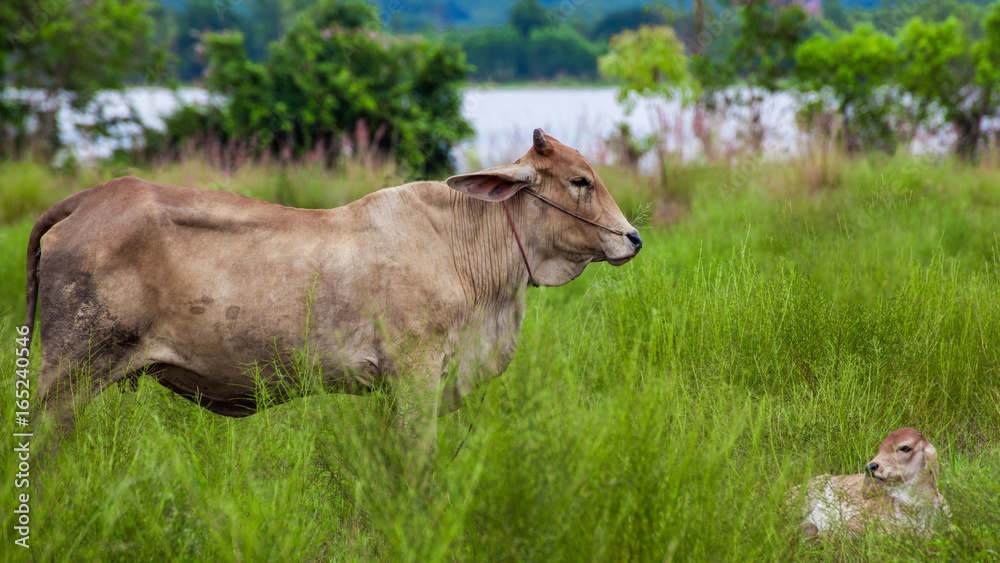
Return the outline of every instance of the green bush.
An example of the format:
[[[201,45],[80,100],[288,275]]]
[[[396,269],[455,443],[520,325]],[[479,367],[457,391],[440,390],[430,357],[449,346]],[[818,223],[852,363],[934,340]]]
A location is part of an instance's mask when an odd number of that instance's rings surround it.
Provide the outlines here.
[[[597,55],[603,51],[602,46],[593,44],[572,27],[561,26],[557,27],[537,29],[531,32],[529,46],[529,67],[532,78],[550,78],[564,76],[592,79],[597,76]]]
[[[838,33],[832,38],[817,34],[800,45],[796,53],[797,60],[796,75],[801,85],[816,92],[827,87],[832,94],[829,104],[835,107],[842,120],[843,145],[850,153],[872,148],[880,148],[892,153],[895,148],[895,136],[889,121],[890,104],[885,103],[885,91],[882,87],[891,83],[892,73],[901,58],[893,40],[869,24],[860,24],[850,33]]]
[[[535,26],[527,37],[523,37],[514,27],[509,25],[503,27],[487,28],[451,34],[448,39],[459,44],[474,67],[473,74],[476,78],[500,81],[544,79],[567,77],[591,80],[597,77],[597,57],[607,50],[606,45],[592,42],[571,26]]]
[[[899,32],[897,38],[903,63],[897,72],[896,81],[917,99],[920,108],[919,115],[922,119],[931,108],[942,110],[946,120],[954,126],[958,136],[956,152],[965,158],[974,158],[982,142],[983,132],[980,127],[983,119],[995,115],[1000,108],[1000,75],[994,66],[1000,61],[1000,38],[995,36],[1000,30],[1000,3],[996,3],[988,14],[983,27],[993,31],[987,37],[974,43],[957,19],[952,17],[941,23],[924,22],[919,16],[910,20]]]
[[[527,69],[528,57],[526,42],[522,36],[511,26],[486,28],[453,35],[452,40],[459,42],[469,62],[474,68],[471,75],[481,79],[504,81],[523,79],[528,73]]]
[[[65,101],[76,110],[87,108],[100,90],[121,88],[130,83],[148,83],[157,80],[165,62],[161,39],[154,32],[154,22],[151,16],[152,3],[142,0],[92,0],[85,2],[38,2],[31,0],[5,0],[0,8],[0,29],[4,33],[0,45],[0,91],[7,87],[37,90],[33,96],[37,101],[30,105],[7,99],[0,100],[0,159],[29,158],[52,160],[64,147],[59,133],[58,108]],[[81,128],[92,138],[110,136],[107,129],[124,120],[119,118],[108,119],[98,114],[96,124]]]
[[[175,152],[192,139],[208,147],[230,152],[228,158],[239,161],[275,156],[298,160],[318,153],[327,164],[334,164],[342,153],[346,139],[358,157],[394,157],[411,177],[438,176],[451,167],[450,147],[473,132],[460,114],[461,101],[457,87],[469,69],[459,48],[426,38],[389,36],[380,32],[378,17],[373,8],[361,2],[334,3],[321,3],[295,22],[278,42],[273,44],[266,62],[256,63],[249,60],[240,33],[206,35],[205,52],[209,62],[204,85],[212,92],[226,95],[227,102],[206,110],[186,109],[168,121],[165,149]]]

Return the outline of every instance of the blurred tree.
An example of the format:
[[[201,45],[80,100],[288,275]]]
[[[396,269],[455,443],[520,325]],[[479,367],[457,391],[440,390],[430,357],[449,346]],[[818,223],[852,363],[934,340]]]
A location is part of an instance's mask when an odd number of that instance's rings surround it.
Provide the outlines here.
[[[328,1],[318,4],[294,22],[263,63],[251,62],[238,32],[205,36],[205,50],[208,61],[205,83],[211,91],[226,94],[228,102],[212,111],[186,110],[169,119],[165,149],[173,150],[192,139],[224,146],[246,146],[241,158],[258,158],[268,154],[300,159],[309,153],[321,155],[332,165],[341,153],[345,137],[359,157],[392,155],[412,177],[431,177],[451,168],[450,146],[471,135],[471,128],[460,115],[461,100],[456,86],[469,70],[458,47],[422,38],[393,37],[381,34],[376,9],[362,1]]]
[[[704,0],[695,0],[694,17],[695,21],[694,25],[695,35],[696,38],[702,37],[705,30],[705,19]],[[694,53],[701,53],[703,45],[696,39]]]
[[[448,34],[447,39],[461,45],[474,69],[472,74],[479,79],[502,80],[554,79],[561,77],[571,77],[588,80],[597,77],[597,56],[605,50],[604,44],[591,41],[581,32],[579,22],[571,18],[569,12],[549,12],[536,1],[517,3],[512,11],[509,25],[497,28],[484,28]],[[556,25],[552,22],[562,19],[563,23]],[[529,30],[526,37],[523,30]]]
[[[524,37],[529,37],[533,30],[549,26],[551,21],[548,13],[544,6],[537,0],[518,0],[511,9],[509,23]]]
[[[276,40],[300,17],[310,4],[299,0],[186,0],[179,10],[175,9],[158,21],[176,28],[176,33],[172,41],[172,51],[177,62],[175,73],[177,78],[186,82],[201,79],[207,62],[203,54],[202,35],[208,32],[240,30],[249,59],[260,62],[266,58],[270,44]]]
[[[605,40],[625,30],[634,30],[644,25],[654,26],[667,24],[666,17],[663,11],[649,6],[642,6],[638,7],[628,8],[613,11],[600,18],[593,26],[590,36],[596,39]]]
[[[29,131],[27,125],[27,121],[31,115],[31,105],[3,91],[0,97],[0,159],[8,159],[21,155],[27,148]],[[0,2],[0,30],[3,30],[6,36],[0,39],[0,89],[15,85],[9,76],[9,60],[21,41],[21,27],[26,24],[26,16],[30,17],[30,3],[22,1]]]
[[[982,21],[983,36],[972,47],[976,65],[976,74],[974,83],[978,89],[981,101],[980,110],[983,116],[996,116],[1000,111],[1000,0],[990,5]],[[971,148],[974,152],[978,144],[977,142]],[[982,134],[977,125],[976,130],[977,134]]]
[[[970,43],[957,19],[951,18],[941,24],[929,23],[918,17],[909,21],[900,31],[898,40],[902,63],[896,71],[896,80],[901,86],[914,95],[918,103],[917,121],[924,121],[932,110],[940,109],[944,112],[946,120],[955,125],[959,136],[959,152],[968,157],[978,143],[980,117],[978,110],[986,100],[972,84],[975,78],[975,64],[971,52]]]
[[[217,0],[188,0],[175,16],[178,33],[174,47],[177,60],[176,74],[179,79],[186,82],[201,78],[204,71],[206,62],[202,53],[201,37],[205,32],[244,28],[248,26],[248,20],[242,12],[228,7],[228,4],[221,3]]]
[[[776,91],[780,80],[790,75],[795,65],[795,50],[804,39],[806,28],[807,14],[800,5],[793,3],[771,3],[752,0],[746,0],[740,10],[741,20],[739,35],[729,55],[731,67],[752,86],[758,86],[769,91]]]
[[[277,104],[272,92],[274,83],[271,75],[263,65],[251,62],[246,52],[242,35],[238,32],[206,34],[204,47],[208,64],[204,85],[210,92],[225,94],[229,99],[222,117],[223,128],[231,136],[243,139],[250,139],[256,134],[265,138],[253,140],[268,144],[275,140],[275,135],[288,132],[288,123],[270,120]]]
[[[1000,1],[992,4],[983,21],[983,39],[976,43],[973,48],[976,58],[977,66],[976,81],[985,88],[989,88],[994,94],[1000,87]]]
[[[807,14],[800,4],[793,2],[744,0],[740,9],[740,21],[739,34],[728,55],[728,61],[722,74],[734,73],[746,81],[748,93],[746,101],[750,111],[749,135],[751,147],[756,152],[760,149],[764,133],[760,107],[765,95],[776,92],[779,88],[779,81],[790,76],[795,66],[795,50],[805,38],[807,27]],[[699,67],[700,72],[711,71]]]
[[[925,117],[929,109],[936,107],[944,111],[945,119],[955,127],[958,137],[956,150],[962,158],[971,159],[976,157],[982,133],[981,127],[983,119],[997,114],[1000,91],[1000,78],[997,74],[996,62],[1000,60],[1000,3],[997,3],[983,24],[986,29],[983,39],[973,44],[956,18],[950,18],[942,23],[929,23],[918,17],[911,20],[901,29],[898,40],[903,63],[896,74],[899,84],[915,96],[920,104],[920,118]]]
[[[475,67],[471,74],[477,78],[501,81],[507,81],[526,78],[529,74],[528,59],[528,45],[522,36],[511,26],[484,28],[450,35],[449,39],[461,45],[469,63]]]
[[[384,19],[383,24],[386,28],[396,32],[410,32],[453,28],[468,23],[470,19],[469,4],[466,0],[430,0],[422,2],[415,2],[396,0],[383,0],[376,3],[381,6],[381,12]]]
[[[151,6],[143,0],[92,0],[88,2],[41,4],[16,0],[14,8],[22,14],[20,20],[7,36],[13,47],[8,56],[8,80],[18,85],[53,92],[61,90],[75,93],[76,104],[86,104],[98,90],[118,87],[130,81],[142,80],[148,64],[163,61],[153,34],[153,23],[147,13]]]
[[[279,39],[287,28],[289,21],[300,12],[287,13],[288,10],[293,9],[273,0],[249,0],[247,6],[249,14],[243,18],[246,24],[247,42],[246,47],[251,60],[260,61],[266,58],[271,43]]]
[[[731,54],[734,48],[735,41],[740,35],[740,20],[737,7],[730,2],[723,4],[713,4],[703,7],[706,11],[704,28],[699,35],[681,36],[687,45],[691,46],[691,57],[690,64],[692,73],[702,88],[702,96],[698,106],[713,110],[717,92],[731,86],[736,79],[736,71],[733,67]],[[685,28],[692,29],[697,27],[697,22],[682,15],[674,22],[681,34]]]
[[[74,108],[85,108],[99,90],[118,88],[126,84],[155,82],[164,79],[165,52],[153,31],[153,19],[148,15],[151,5],[143,0],[91,0],[87,2],[32,2],[25,0],[6,0],[0,11],[6,33],[5,43],[1,50],[4,85],[38,90],[41,96],[29,104],[9,103],[0,118],[24,120],[17,122],[4,122],[0,130],[4,138],[0,150],[27,151],[46,159],[52,157],[61,147],[55,116],[64,95]],[[37,117],[39,127],[30,133],[25,127],[30,116]],[[32,146],[11,147],[10,138],[19,138]]]
[[[657,146],[660,136],[654,133],[638,138],[633,133],[630,125],[626,122],[620,122],[606,140],[615,151],[619,164],[633,170],[637,169],[642,158],[651,150]]]
[[[602,74],[623,83],[618,92],[618,101],[626,106],[627,112],[632,109],[631,92],[645,97],[662,96],[668,99],[680,94],[684,100],[692,99],[699,86],[690,72],[683,45],[677,38],[672,28],[665,26],[644,26],[635,31],[625,31],[613,37],[610,43],[610,52],[600,58],[598,64]]]
[[[611,38],[609,53],[599,58],[598,62],[601,73],[622,83],[617,94],[618,102],[623,105],[626,113],[633,111],[635,102],[632,94],[644,97],[662,97],[669,100],[679,96],[684,104],[696,98],[700,86],[691,73],[683,44],[670,26],[642,26],[637,31],[627,30]],[[622,122],[608,140],[617,151],[620,164],[635,168],[641,156],[659,144],[659,135],[655,132],[641,139],[635,138],[629,126]],[[661,167],[668,161],[664,158],[660,158]]]
[[[555,78],[561,76],[570,76],[587,79],[595,79],[597,72],[597,57],[600,47],[596,47],[576,30],[568,25],[559,27],[535,29],[530,36],[528,56],[531,78]]]
[[[839,0],[825,0],[823,3],[823,17],[831,23],[837,28],[843,30],[849,30],[853,27],[852,14],[845,9]]]
[[[694,38],[695,53],[691,59],[691,71],[702,89],[697,109],[699,115],[734,106],[746,107],[747,123],[746,131],[750,148],[754,151],[760,150],[764,135],[761,108],[765,96],[780,89],[783,81],[791,75],[795,66],[795,50],[808,34],[808,16],[801,3],[788,0],[759,1],[755,0],[727,0],[716,7],[716,13],[710,17],[704,31]],[[709,151],[711,142],[707,131],[703,141]],[[742,78],[746,87],[734,88],[734,84]]]
[[[874,24],[878,30],[891,35],[897,34],[912,18],[918,17],[928,22],[939,23],[953,17],[959,21],[973,40],[978,39],[980,31],[979,24],[985,16],[987,6],[992,0],[936,0],[932,2],[920,1],[905,1],[886,2],[872,10],[857,10],[853,12],[856,18],[866,18]]]
[[[895,149],[895,136],[888,119],[889,107],[879,95],[879,88],[890,83],[894,69],[900,61],[900,55],[892,39],[876,30],[871,24],[860,24],[850,33],[839,33],[832,38],[817,34],[798,47],[796,73],[800,86],[817,92],[829,91],[842,123],[842,144],[850,153],[871,147],[879,147],[889,152]],[[822,97],[820,103],[827,103]]]

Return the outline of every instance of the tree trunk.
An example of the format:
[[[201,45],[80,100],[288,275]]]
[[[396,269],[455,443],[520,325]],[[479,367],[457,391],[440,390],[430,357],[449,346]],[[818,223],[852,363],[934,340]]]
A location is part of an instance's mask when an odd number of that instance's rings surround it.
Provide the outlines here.
[[[975,161],[977,154],[981,133],[981,117],[977,111],[970,115],[962,115],[954,120],[954,124],[957,130],[958,136],[956,148],[956,152],[964,161]]]
[[[39,112],[39,119],[40,125],[36,139],[29,151],[29,158],[34,159],[40,158],[50,162],[60,147],[57,117],[61,105],[58,91],[52,92],[46,91]]]
[[[844,151],[851,156],[857,152],[858,145],[857,140],[854,134],[854,129],[847,114],[847,110],[850,105],[850,101],[845,100],[840,104],[839,111],[842,120],[841,135],[842,135],[841,142]]]
[[[694,54],[701,54],[703,45],[702,34],[704,30],[704,0],[695,0],[695,29]]]
[[[754,154],[760,153],[763,143],[764,132],[761,114],[762,110],[761,106],[764,100],[763,95],[751,86],[749,86],[750,99],[748,108],[749,112],[750,125],[749,129],[750,137],[750,145]]]

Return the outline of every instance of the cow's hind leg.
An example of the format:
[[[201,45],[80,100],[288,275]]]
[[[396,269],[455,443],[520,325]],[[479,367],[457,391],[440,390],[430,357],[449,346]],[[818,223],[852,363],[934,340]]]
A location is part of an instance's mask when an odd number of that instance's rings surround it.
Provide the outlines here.
[[[131,346],[118,346],[111,349],[105,347],[95,354],[84,354],[81,359],[72,360],[44,358],[38,379],[36,401],[44,413],[53,416],[57,431],[54,437],[55,442],[67,436],[74,428],[77,415],[93,397],[97,396],[110,386],[127,378],[131,380],[136,379],[147,362],[143,351]]]

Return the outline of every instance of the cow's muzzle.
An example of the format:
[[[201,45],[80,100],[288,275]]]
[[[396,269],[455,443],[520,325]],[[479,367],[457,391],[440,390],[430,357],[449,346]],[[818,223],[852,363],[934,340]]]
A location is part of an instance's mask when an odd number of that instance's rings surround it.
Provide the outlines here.
[[[640,251],[643,243],[641,237],[637,231],[632,232],[627,234],[626,237],[631,244],[636,252]]]

